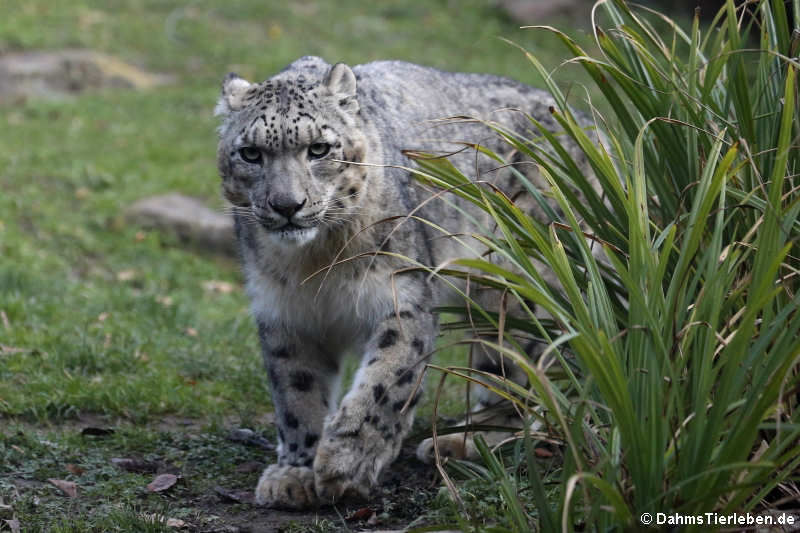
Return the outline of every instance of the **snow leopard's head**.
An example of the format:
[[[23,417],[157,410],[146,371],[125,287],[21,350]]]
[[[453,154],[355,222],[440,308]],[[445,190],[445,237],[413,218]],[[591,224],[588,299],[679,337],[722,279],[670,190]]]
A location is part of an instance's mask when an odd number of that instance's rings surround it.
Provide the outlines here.
[[[312,241],[322,229],[338,225],[355,217],[366,186],[366,168],[351,164],[363,161],[365,149],[364,135],[357,126],[358,102],[356,98],[356,76],[347,65],[340,63],[331,67],[319,58],[303,58],[290,68],[259,84],[251,83],[232,73],[226,76],[215,114],[224,117],[219,130],[218,163],[224,195],[238,213],[282,244],[300,246]]]

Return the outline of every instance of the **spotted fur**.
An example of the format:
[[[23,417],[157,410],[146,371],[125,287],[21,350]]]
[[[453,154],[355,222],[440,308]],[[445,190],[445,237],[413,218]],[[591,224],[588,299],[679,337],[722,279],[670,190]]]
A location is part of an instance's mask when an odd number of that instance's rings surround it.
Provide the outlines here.
[[[471,221],[410,179],[403,148],[456,154],[450,159],[466,173],[478,172],[512,197],[520,188],[510,171],[495,171],[496,163],[471,151],[460,151],[465,141],[479,143],[501,153],[509,150],[487,127],[475,122],[430,122],[437,118],[464,115],[488,118],[520,132],[530,127],[522,110],[556,130],[549,109],[555,103],[546,93],[508,79],[478,74],[453,74],[402,62],[384,61],[357,66],[331,65],[316,57],[303,57],[261,84],[252,84],[232,74],[225,78],[216,113],[222,117],[218,155],[223,193],[233,205],[246,282],[271,387],[279,435],[278,462],[264,471],[255,494],[261,504],[300,508],[352,493],[367,495],[384,468],[396,458],[419,399],[414,390],[437,335],[437,320],[432,310],[446,295],[444,288],[418,272],[406,271],[404,257],[425,265],[440,265],[455,257],[480,254],[480,248],[467,249],[418,220],[391,218],[414,213],[457,235],[474,231]],[[338,402],[339,368],[343,354],[356,353],[362,361],[350,390]],[[473,219],[487,224],[483,214],[472,208]],[[451,197],[447,199],[470,211],[470,207]]]

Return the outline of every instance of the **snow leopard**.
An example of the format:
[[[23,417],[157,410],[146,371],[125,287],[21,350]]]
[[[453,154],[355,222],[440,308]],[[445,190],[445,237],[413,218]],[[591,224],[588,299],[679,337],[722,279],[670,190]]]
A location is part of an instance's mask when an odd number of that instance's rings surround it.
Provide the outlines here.
[[[559,129],[550,110],[556,105],[549,93],[510,79],[487,74],[453,73],[401,61],[378,61],[351,67],[307,55],[261,83],[251,83],[233,73],[226,75],[215,112],[221,119],[217,159],[223,195],[231,205],[246,286],[262,349],[277,426],[277,462],[266,467],[255,490],[256,502],[267,506],[302,509],[351,495],[369,496],[383,470],[395,460],[412,423],[427,358],[431,355],[438,332],[437,308],[458,293],[418,266],[437,267],[464,256],[479,256],[483,250],[463,245],[466,240],[447,237],[470,235],[477,226],[491,227],[486,214],[460,198],[431,189],[413,178],[408,150],[444,155],[462,172],[489,183],[513,199],[522,188],[515,174],[474,148],[479,145],[514,160],[520,158],[482,119],[517,133],[531,133],[530,115],[556,133]],[[348,391],[339,393],[343,356],[354,354],[360,363]],[[500,373],[497,354],[486,353],[473,363],[480,369]],[[525,171],[537,186],[547,188],[533,170]],[[420,456],[430,452],[431,440],[420,444]],[[450,439],[454,448],[463,445],[460,439]]]

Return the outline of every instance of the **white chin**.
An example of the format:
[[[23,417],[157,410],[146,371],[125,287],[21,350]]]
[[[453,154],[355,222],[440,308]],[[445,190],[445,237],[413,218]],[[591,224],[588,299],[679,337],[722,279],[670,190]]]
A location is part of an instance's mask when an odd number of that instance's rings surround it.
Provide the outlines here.
[[[318,227],[311,227],[310,228],[283,230],[270,231],[268,234],[273,241],[284,246],[290,246],[301,247],[312,241],[318,234]]]

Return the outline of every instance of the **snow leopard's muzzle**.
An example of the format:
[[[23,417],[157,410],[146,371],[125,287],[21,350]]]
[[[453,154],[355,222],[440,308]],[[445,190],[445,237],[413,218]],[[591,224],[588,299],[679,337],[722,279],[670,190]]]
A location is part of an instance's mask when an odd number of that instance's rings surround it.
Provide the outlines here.
[[[313,239],[317,234],[320,221],[320,214],[311,207],[307,197],[300,198],[299,196],[290,194],[272,194],[263,202],[252,202],[252,210],[253,216],[263,229],[276,238],[287,243],[304,244]]]

